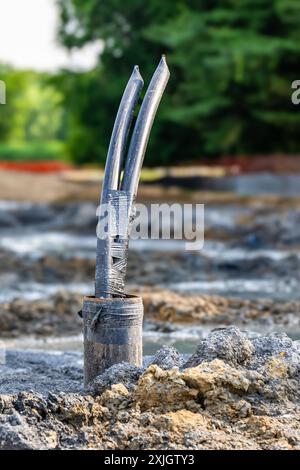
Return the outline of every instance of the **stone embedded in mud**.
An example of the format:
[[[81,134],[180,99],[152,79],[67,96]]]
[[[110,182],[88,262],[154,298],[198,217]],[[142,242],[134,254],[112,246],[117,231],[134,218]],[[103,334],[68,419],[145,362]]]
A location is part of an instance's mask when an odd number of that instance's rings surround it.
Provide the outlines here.
[[[157,352],[151,362],[151,364],[158,365],[160,368],[165,369],[170,369],[173,367],[179,367],[183,366],[184,361],[182,355],[173,347],[163,345]]]
[[[300,351],[296,349],[292,340],[287,334],[283,333],[272,333],[266,336],[258,336],[251,341],[254,347],[255,355],[259,357],[266,357],[271,356],[286,355],[290,357],[294,354],[300,354]]]
[[[183,367],[194,367],[206,360],[210,361],[216,358],[222,359],[226,362],[232,365],[240,365],[250,358],[254,350],[254,348],[250,340],[236,327],[231,327],[227,328],[221,328],[213,330],[208,336],[207,339],[202,340],[196,351],[186,363]]]
[[[291,376],[297,375],[300,371],[300,349],[296,342],[294,342],[284,333],[272,333],[265,336],[258,336],[252,339],[252,343],[254,347],[254,354],[248,365],[250,367],[257,367],[266,363],[270,364],[278,359],[283,360],[286,368],[286,372]]]
[[[142,373],[142,369],[130,364],[126,363],[119,363],[121,364],[116,364],[107,369],[105,372],[95,378],[88,388],[88,393],[91,393],[93,395],[100,395],[106,390],[115,384],[123,384],[128,390],[132,390],[135,384],[139,378]]]

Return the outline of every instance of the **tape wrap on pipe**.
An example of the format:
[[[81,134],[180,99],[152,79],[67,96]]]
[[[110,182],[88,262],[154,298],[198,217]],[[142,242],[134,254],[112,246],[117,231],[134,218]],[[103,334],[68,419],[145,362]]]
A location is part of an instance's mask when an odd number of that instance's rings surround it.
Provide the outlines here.
[[[134,296],[127,296],[124,298],[114,298],[108,299],[89,297],[84,298],[82,314],[84,323],[85,337],[88,341],[109,345],[110,344],[118,344],[120,345],[134,343],[141,341],[142,337],[143,307],[142,298]]]
[[[128,247],[130,231],[135,214],[132,195],[128,192],[117,190],[107,190],[103,196],[103,201],[108,211],[100,214],[97,230],[97,244],[96,277],[96,295],[104,293],[110,294],[113,296],[125,296],[125,279],[127,267]]]

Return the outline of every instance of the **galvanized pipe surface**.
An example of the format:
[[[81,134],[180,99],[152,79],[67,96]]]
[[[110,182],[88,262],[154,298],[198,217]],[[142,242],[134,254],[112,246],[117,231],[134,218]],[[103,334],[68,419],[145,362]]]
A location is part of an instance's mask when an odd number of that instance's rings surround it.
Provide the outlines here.
[[[132,121],[135,107],[139,99],[144,83],[141,75],[139,71],[139,67],[135,66],[128,82],[121,100],[120,104],[114,125],[109,146],[106,163],[103,182],[102,191],[101,202],[106,202],[102,200],[106,190],[111,189],[119,189],[120,177],[126,146],[127,139]]]
[[[120,182],[122,167],[128,135],[132,120],[134,108],[137,103],[143,83],[137,67],[135,67],[123,95],[112,134],[106,164],[101,199],[101,204],[109,204],[108,210],[114,215],[109,223],[108,233],[101,233],[97,240],[96,270],[95,283],[95,297],[84,297],[82,313],[84,322],[84,371],[86,387],[99,374],[112,365],[123,361],[140,366],[142,362],[142,329],[143,309],[142,298],[130,296],[125,293],[125,280],[129,238],[131,225],[134,215],[134,204],[144,157],[155,115],[169,77],[169,69],[163,56],[152,78],[139,112],[132,136],[126,161],[122,182]],[[121,214],[125,216],[120,224]]]
[[[140,74],[138,66],[135,66],[125,89],[118,111],[111,137],[106,163],[102,187],[102,191],[100,203],[100,207],[109,202],[108,199],[109,190],[118,190],[120,183],[120,178],[127,140],[134,113],[134,109],[138,101],[143,85],[143,80]],[[109,290],[107,273],[112,269],[112,263],[111,242],[109,234],[104,233],[101,240],[97,239],[96,267],[95,284],[95,297],[112,297]]]
[[[128,152],[121,189],[130,193],[134,199],[136,195],[142,166],[150,134],[156,113],[164,91],[169,79],[170,73],[166,61],[165,56],[162,56],[161,60],[152,78],[143,101],[134,129]]]

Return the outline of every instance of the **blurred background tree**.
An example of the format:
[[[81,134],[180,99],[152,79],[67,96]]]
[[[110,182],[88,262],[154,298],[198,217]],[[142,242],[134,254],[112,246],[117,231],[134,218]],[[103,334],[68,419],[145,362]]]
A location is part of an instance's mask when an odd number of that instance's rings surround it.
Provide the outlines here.
[[[17,70],[0,64],[0,79],[5,80],[7,87],[7,104],[0,107],[0,158],[59,158],[65,155],[66,148],[70,159],[77,163],[104,163],[112,127],[121,96],[133,66],[138,63],[147,86],[162,53],[166,53],[171,72],[171,79],[159,110],[151,136],[145,162],[148,166],[195,162],[203,158],[214,158],[225,155],[246,155],[276,153],[300,153],[299,133],[300,115],[298,107],[291,103],[291,83],[300,77],[300,15],[299,0],[176,0],[106,0],[57,0],[59,14],[58,39],[66,49],[79,49],[100,40],[103,46],[96,67],[87,73],[64,70],[55,74]]]
[[[10,105],[1,106],[0,133],[0,140],[5,141],[9,139],[12,130],[14,126],[14,121],[16,113],[16,100],[18,96],[19,91],[22,87],[22,78],[23,78],[21,73],[15,74],[9,67],[0,64],[0,75],[1,79],[5,81],[6,89],[6,102]],[[7,87],[7,81],[9,81],[9,87]]]
[[[66,127],[67,123],[66,112],[62,106],[63,96],[55,84],[50,82],[54,79],[49,74],[30,71],[15,70],[9,66],[0,65],[0,77],[5,81],[7,97],[5,106],[1,106],[0,133],[0,158],[21,160],[28,159],[60,158],[64,152],[64,142],[66,138]]]
[[[193,161],[205,156],[218,156],[226,154],[247,154],[277,152],[298,152],[300,148],[298,133],[300,118],[299,110],[291,104],[291,82],[300,75],[300,12],[298,0],[164,0],[110,0],[105,2],[97,0],[59,0],[60,10],[59,38],[67,48],[80,47],[90,42],[101,39],[104,46],[97,69],[87,74],[70,74],[65,81],[63,89],[70,116],[69,150],[77,162],[104,161],[109,138],[120,96],[134,64],[139,64],[144,78],[147,84],[161,53],[166,53],[172,74],[170,83],[155,124],[146,163],[156,165]]]

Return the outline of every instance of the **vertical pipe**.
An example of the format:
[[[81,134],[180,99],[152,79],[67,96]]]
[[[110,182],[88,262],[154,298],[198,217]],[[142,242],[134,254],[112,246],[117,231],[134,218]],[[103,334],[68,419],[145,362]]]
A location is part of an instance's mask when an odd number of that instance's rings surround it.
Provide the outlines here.
[[[126,143],[132,120],[135,107],[138,101],[143,85],[143,80],[139,72],[138,66],[135,66],[131,76],[128,82],[121,100],[114,126],[109,146],[104,175],[100,205],[100,214],[101,212],[101,205],[107,204],[107,199],[108,191],[112,189],[116,190],[119,188],[120,176],[126,147]],[[108,283],[112,260],[109,234],[102,233],[101,239],[97,238],[96,266],[95,285],[95,297],[110,297],[109,287]]]
[[[142,332],[143,304],[141,298],[127,295],[112,296],[109,283],[109,275],[113,266],[111,254],[112,250],[112,244],[116,241],[107,237],[103,239],[98,238],[97,246],[96,269],[95,296],[85,298],[83,302],[84,338],[84,368],[85,386],[87,387],[96,376],[112,365],[124,361],[141,367],[142,361]],[[139,113],[130,144],[122,182],[120,185],[120,176],[126,144],[134,107],[138,99],[142,86],[142,80],[136,67],[126,88],[121,102],[111,138],[105,170],[101,200],[102,205],[107,202],[109,191],[113,192],[113,197],[121,198],[125,197],[132,207],[137,190],[144,156],[156,112],[169,77],[169,69],[163,56],[150,83]],[[126,268],[127,254],[125,250],[123,260]],[[125,238],[120,241],[127,243],[129,239]]]
[[[143,311],[143,303],[141,297],[128,296],[125,298],[105,298],[85,297],[83,301],[83,307],[82,311],[84,326],[84,381],[86,389],[96,376],[97,376],[113,365],[122,362],[126,362],[141,367],[142,365],[142,333]]]

